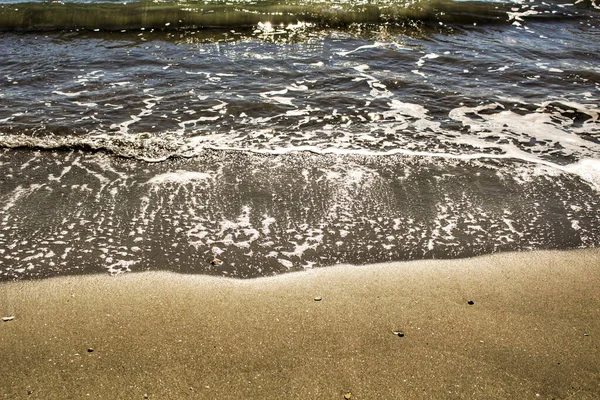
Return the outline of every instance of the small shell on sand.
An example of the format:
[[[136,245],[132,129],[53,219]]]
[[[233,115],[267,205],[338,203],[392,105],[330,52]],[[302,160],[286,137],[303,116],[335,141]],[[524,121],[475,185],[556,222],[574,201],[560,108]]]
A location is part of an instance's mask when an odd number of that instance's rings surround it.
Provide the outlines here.
[[[216,259],[216,258],[211,261],[211,265],[216,266],[221,266],[223,263],[223,261],[219,259]]]
[[[12,316],[7,316],[9,317],[3,317],[2,320],[3,322],[7,322],[12,320],[16,317]]]

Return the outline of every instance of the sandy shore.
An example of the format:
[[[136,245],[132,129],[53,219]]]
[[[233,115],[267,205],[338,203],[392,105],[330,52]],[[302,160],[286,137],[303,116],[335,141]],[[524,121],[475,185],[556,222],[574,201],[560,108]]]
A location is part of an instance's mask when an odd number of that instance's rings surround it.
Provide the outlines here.
[[[342,399],[349,392],[352,399],[568,399],[600,399],[600,250],[503,254],[466,260],[413,262],[359,267],[345,266],[245,281],[164,273],[127,274],[120,276],[86,276],[0,284],[0,314],[16,318],[0,324],[0,393],[2,398],[80,399],[85,398],[126,399],[289,399]],[[403,331],[403,338],[392,331]]]

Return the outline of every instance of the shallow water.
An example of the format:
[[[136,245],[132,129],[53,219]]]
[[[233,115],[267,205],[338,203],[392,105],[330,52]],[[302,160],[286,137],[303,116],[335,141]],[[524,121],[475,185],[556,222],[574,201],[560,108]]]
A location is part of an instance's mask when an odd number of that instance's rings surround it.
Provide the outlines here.
[[[0,169],[0,279],[18,279],[77,273],[157,269],[251,277],[328,265],[410,259],[463,257],[500,251],[555,248],[594,247],[600,243],[600,116],[599,11],[595,2],[493,2],[337,3],[327,8],[320,2],[191,3],[0,3]],[[216,256],[225,262],[217,268],[209,263]]]

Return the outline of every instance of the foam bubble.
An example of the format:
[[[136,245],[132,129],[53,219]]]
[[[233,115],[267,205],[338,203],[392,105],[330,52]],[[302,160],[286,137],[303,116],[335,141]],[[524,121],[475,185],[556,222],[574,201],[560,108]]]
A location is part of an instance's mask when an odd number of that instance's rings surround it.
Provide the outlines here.
[[[192,171],[176,170],[178,171],[162,174],[155,176],[146,182],[148,184],[156,185],[177,183],[178,184],[184,184],[201,182],[213,179],[211,175],[206,173]]]

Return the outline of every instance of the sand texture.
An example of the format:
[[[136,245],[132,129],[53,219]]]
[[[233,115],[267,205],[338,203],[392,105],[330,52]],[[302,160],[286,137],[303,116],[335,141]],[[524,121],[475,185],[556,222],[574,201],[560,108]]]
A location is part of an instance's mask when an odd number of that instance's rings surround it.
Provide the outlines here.
[[[600,399],[600,250],[579,251],[514,253],[463,260],[411,262],[357,267],[342,266],[246,281],[155,272],[115,276],[95,275],[0,284],[0,316],[15,318],[0,324],[0,397],[8,399],[30,398],[49,399],[342,399],[348,394],[355,399]]]

